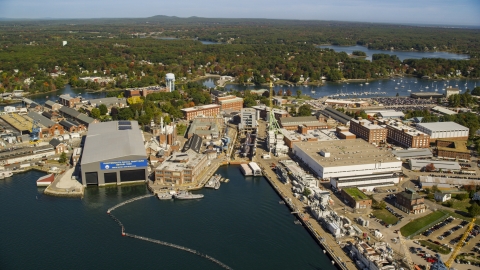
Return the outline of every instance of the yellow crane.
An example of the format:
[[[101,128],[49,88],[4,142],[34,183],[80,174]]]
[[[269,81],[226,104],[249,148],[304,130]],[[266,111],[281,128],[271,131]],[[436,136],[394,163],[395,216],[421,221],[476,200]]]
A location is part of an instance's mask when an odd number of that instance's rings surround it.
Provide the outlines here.
[[[471,222],[469,223],[467,228],[465,232],[455,247],[451,255],[445,264],[446,267],[450,268],[461,249],[465,240],[466,239],[473,228],[474,227],[476,218],[473,218]]]
[[[407,265],[410,270],[414,270],[415,268],[415,266],[409,252],[408,251],[407,247],[406,247],[404,239],[399,229],[397,232],[399,239],[400,242],[403,249],[405,258],[407,261]]]

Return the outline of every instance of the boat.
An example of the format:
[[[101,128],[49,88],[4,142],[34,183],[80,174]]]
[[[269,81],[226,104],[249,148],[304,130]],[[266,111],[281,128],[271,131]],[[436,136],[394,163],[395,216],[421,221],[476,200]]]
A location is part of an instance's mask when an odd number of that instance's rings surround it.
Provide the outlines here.
[[[168,193],[158,193],[157,196],[158,199],[163,200],[168,200],[173,198],[173,195]]]
[[[177,199],[181,200],[198,199],[202,198],[205,196],[202,194],[192,194],[191,192],[185,191],[181,191],[174,196],[176,200]]]
[[[230,181],[228,178],[227,179],[226,178],[224,182],[227,183]]]
[[[406,91],[411,92],[411,90],[409,89]]]
[[[214,189],[217,190],[218,190],[221,184],[220,181],[217,181],[215,184]]]

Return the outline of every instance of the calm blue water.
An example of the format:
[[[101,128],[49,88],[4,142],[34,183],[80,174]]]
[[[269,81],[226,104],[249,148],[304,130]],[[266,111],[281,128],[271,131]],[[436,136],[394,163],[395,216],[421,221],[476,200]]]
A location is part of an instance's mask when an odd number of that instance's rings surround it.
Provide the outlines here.
[[[206,45],[210,45],[223,44],[223,43],[214,42],[210,41],[203,40],[199,40],[202,44]],[[158,37],[155,39],[164,40],[176,40],[179,38],[171,37]]]
[[[44,173],[28,172],[0,182],[0,269],[218,269],[222,268],[207,260],[192,254],[148,242],[120,236],[120,227],[106,213],[108,208],[127,199],[149,193],[143,185],[126,187],[88,188],[84,199],[68,199],[45,196],[35,185],[35,180]],[[206,253],[235,269],[334,269],[320,248],[303,227],[293,224],[294,219],[286,206],[278,203],[280,199],[264,178],[246,179],[240,174],[238,166],[221,167],[218,172],[231,180],[218,190],[203,190],[199,192],[205,195],[203,200],[181,201],[161,201],[153,197],[137,201],[117,209],[112,213],[123,222],[127,232],[178,244]]]
[[[444,93],[447,86],[458,87],[463,93],[467,88],[473,90],[475,86],[480,86],[480,80],[476,80],[458,79],[446,81],[438,80],[439,81],[425,80],[414,78],[408,78],[403,78],[385,79],[369,81],[368,85],[363,82],[337,83],[333,82],[325,82],[324,85],[316,86],[283,86],[277,85],[273,88],[276,93],[281,90],[285,93],[289,88],[294,96],[298,90],[305,94],[315,98],[320,98],[326,96],[333,96],[337,98],[354,98],[375,97],[396,96],[397,92],[401,96],[408,96],[413,92],[433,92]],[[269,87],[263,86],[248,86],[233,84],[225,87],[228,91],[239,90],[267,89]],[[215,87],[215,79],[209,78],[199,82],[208,87]]]
[[[335,50],[337,52],[345,52],[348,54],[352,54],[353,51],[364,51],[367,55],[367,60],[372,60],[372,54],[381,54],[396,55],[402,61],[406,59],[412,59],[433,58],[456,59],[469,59],[468,55],[450,53],[446,52],[422,52],[400,51],[393,51],[377,50],[369,49],[366,47],[358,45],[354,46],[342,46],[326,45],[316,46],[319,48],[327,48]]]

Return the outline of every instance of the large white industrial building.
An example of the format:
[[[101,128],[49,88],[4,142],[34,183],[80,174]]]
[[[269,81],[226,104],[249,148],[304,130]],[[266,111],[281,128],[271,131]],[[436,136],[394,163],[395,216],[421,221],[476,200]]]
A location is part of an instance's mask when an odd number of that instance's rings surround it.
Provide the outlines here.
[[[469,135],[469,128],[463,126],[454,122],[435,122],[431,123],[420,123],[416,124],[416,128],[420,131],[425,133],[429,135],[432,140],[447,138],[467,140]]]
[[[395,158],[393,154],[386,150],[382,150],[360,139],[355,140],[341,140],[310,142],[298,142],[293,145],[293,153],[321,178],[330,180],[332,185],[340,189],[343,187],[358,187],[363,190],[372,190],[376,187],[393,185],[399,182],[399,178],[398,173],[401,172],[401,161]]]
[[[123,183],[142,182],[146,181],[148,175],[147,168],[147,160],[145,148],[143,144],[143,137],[137,121],[112,121],[90,125],[86,139],[81,161],[82,184],[85,186],[90,185],[94,185],[103,186],[107,184],[115,184],[120,185]]]

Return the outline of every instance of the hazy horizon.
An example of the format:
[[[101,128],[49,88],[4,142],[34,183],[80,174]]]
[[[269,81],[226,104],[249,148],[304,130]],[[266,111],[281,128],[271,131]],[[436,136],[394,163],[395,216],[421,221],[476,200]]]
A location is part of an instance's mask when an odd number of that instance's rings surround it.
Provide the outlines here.
[[[194,16],[208,18],[278,19],[299,20],[322,20],[381,23],[404,24],[467,26],[480,26],[480,1],[474,0],[425,0],[421,1],[407,0],[399,2],[380,0],[338,0],[334,2],[323,0],[302,0],[295,2],[284,0],[271,0],[261,1],[245,0],[241,2],[228,0],[220,2],[211,0],[197,1],[190,0],[161,2],[148,0],[138,0],[134,2],[123,0],[87,0],[81,1],[61,0],[3,0],[0,6],[0,17],[6,19],[72,19],[125,18],[146,18],[158,15],[173,16],[185,18]]]

